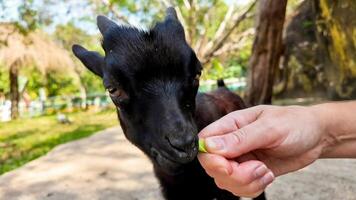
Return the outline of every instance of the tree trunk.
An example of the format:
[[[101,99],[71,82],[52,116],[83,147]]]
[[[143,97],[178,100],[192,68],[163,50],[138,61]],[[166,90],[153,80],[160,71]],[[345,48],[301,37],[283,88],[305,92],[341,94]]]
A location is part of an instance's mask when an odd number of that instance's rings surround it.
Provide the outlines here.
[[[317,11],[317,21],[316,23],[318,32],[317,35],[318,43],[326,53],[325,56],[329,56],[331,62],[329,66],[325,71],[329,83],[328,88],[335,95],[330,96],[335,100],[340,99],[352,99],[356,94],[356,83],[355,79],[356,75],[356,47],[355,20],[350,19],[355,19],[356,15],[355,11],[356,7],[356,1],[354,0],[333,1],[329,0],[313,0]],[[324,57],[321,58],[324,62]]]
[[[81,109],[88,110],[89,108],[88,101],[87,103],[88,88],[85,86],[83,79],[81,75],[81,73],[79,69],[75,68],[75,70],[74,70],[78,78],[79,84],[79,88],[81,100],[82,100],[81,105]]]
[[[80,86],[80,95],[82,100],[81,105],[81,109],[88,110],[89,106],[88,108],[87,97],[87,90],[86,88],[82,83],[81,81],[79,88]]]
[[[276,69],[278,66],[283,47],[282,42],[283,25],[284,23],[286,10],[287,0],[259,0],[259,13],[257,17],[257,21],[256,34],[253,46],[252,53],[250,60],[250,66],[248,78],[247,102],[250,106],[261,104],[272,104],[272,99],[274,78]]]
[[[11,108],[11,119],[17,119],[19,116],[19,104],[20,96],[18,80],[19,70],[18,62],[14,62],[10,67],[9,74],[10,86],[10,90]]]

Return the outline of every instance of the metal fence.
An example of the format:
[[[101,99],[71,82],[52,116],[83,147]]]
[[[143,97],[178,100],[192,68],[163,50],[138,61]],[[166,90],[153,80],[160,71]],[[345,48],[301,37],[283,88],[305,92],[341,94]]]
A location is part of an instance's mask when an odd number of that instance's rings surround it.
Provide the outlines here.
[[[76,96],[59,96],[51,97],[45,100],[40,100],[38,99],[27,102],[21,100],[19,103],[19,113],[21,118],[29,118],[38,116],[47,115],[58,113],[64,113],[71,112],[79,110],[94,109],[101,109],[107,107],[111,105],[111,101],[107,94],[92,94],[84,98]],[[0,121],[7,121],[11,120],[11,104],[10,100],[2,100],[0,103]]]

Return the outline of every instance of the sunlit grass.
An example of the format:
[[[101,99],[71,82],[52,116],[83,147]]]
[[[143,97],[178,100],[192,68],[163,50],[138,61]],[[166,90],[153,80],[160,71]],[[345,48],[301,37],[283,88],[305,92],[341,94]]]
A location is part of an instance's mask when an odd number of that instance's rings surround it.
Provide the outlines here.
[[[70,124],[62,124],[58,123],[55,116],[45,116],[32,119],[25,119],[13,121],[5,123],[0,123],[0,174],[4,173],[23,165],[28,162],[45,154],[57,145],[88,136],[98,131],[114,125],[118,125],[116,114],[113,110],[109,110],[96,113],[91,111],[68,114],[69,118],[74,122]]]

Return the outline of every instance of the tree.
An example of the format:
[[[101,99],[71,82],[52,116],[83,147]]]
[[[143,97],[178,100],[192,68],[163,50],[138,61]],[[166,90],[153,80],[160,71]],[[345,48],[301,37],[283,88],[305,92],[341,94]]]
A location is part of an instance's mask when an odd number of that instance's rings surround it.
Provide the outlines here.
[[[356,24],[355,20],[350,20],[356,18],[356,2],[352,0],[337,1],[321,0],[318,1],[314,0],[314,4],[317,10],[317,26],[319,31],[317,35],[319,45],[324,48],[326,52],[325,54],[331,62],[330,67],[324,70],[328,80],[328,84],[326,87],[332,87],[334,91],[332,96],[345,99],[356,96],[356,92],[355,88],[356,84],[356,39],[355,28]]]
[[[32,31],[25,34],[21,33],[14,23],[2,23],[0,26],[0,40],[6,43],[0,47],[0,63],[9,69],[10,90],[11,106],[11,113],[12,119],[16,119],[19,115],[18,110],[18,105],[20,98],[20,93],[19,89],[18,78],[21,67],[30,66],[34,66],[40,70],[44,74],[50,70],[61,71],[69,71],[74,65],[67,51],[60,47],[50,39],[47,35],[40,31]]]
[[[356,96],[356,44],[353,38],[353,31],[356,24],[355,20],[348,20],[356,18],[356,1],[350,0],[341,1],[315,0],[305,0],[295,9],[294,13],[286,25],[284,40],[285,46],[281,64],[276,76],[278,83],[275,87],[274,93],[278,98],[285,97],[308,97],[325,98],[334,100],[343,99],[354,99]]]
[[[12,31],[2,35],[6,35],[4,39],[0,40],[2,44],[8,45],[8,38],[16,32],[23,34],[21,35],[26,35],[37,28],[36,11],[31,8],[32,1],[24,1],[19,5],[18,10],[21,20],[13,23]],[[11,110],[11,119],[15,119],[19,116],[18,105],[20,99],[20,95],[18,81],[19,71],[19,67],[21,64],[21,59],[17,59],[12,62],[9,66],[9,74],[10,88]],[[4,2],[0,2],[3,7]]]
[[[72,60],[64,50],[59,47],[54,42],[50,40],[48,36],[37,29],[43,25],[48,25],[51,21],[49,15],[43,13],[43,10],[36,9],[35,4],[33,0],[23,0],[18,3],[17,11],[18,9],[19,18],[10,19],[5,16],[0,16],[11,22],[4,23],[0,23],[0,46],[2,47],[0,50],[0,61],[3,62],[3,65],[9,68],[10,93],[11,105],[11,118],[14,119],[18,118],[19,114],[18,105],[20,99],[20,95],[18,79],[20,70],[21,67],[34,65],[44,72],[48,69],[60,69],[60,65],[64,65],[62,68],[73,66]],[[0,1],[1,6],[5,7],[6,2]],[[45,6],[47,2],[43,2]]]
[[[248,76],[247,103],[251,105],[264,104],[271,104],[272,100],[273,88],[275,74],[283,48],[282,41],[283,28],[285,17],[287,2],[287,0],[260,0],[257,21],[256,33],[252,51],[252,55],[250,59],[249,73]]]

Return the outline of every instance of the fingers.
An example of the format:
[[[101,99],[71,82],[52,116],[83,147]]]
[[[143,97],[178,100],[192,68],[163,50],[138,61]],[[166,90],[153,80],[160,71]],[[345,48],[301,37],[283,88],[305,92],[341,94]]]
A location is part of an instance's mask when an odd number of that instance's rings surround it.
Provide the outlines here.
[[[230,161],[232,168],[232,172],[228,180],[230,180],[225,182],[227,183],[232,183],[232,186],[237,184],[245,187],[254,181],[261,178],[263,176],[270,171],[262,162],[254,160],[253,160],[238,164],[234,161]],[[236,164],[233,164],[231,163],[235,163]]]
[[[232,184],[228,184],[223,180],[215,179],[215,184],[221,189],[230,191],[232,193],[237,196],[242,197],[250,198],[254,198],[260,195],[265,190],[268,185],[269,184],[263,184],[265,183],[260,180],[256,180],[245,186],[237,187],[237,186]],[[268,176],[270,176],[269,173]]]
[[[241,196],[250,198],[254,198],[258,196],[265,190],[267,186],[273,182],[274,178],[272,172],[267,172],[262,178],[258,179],[255,180],[246,186],[238,189],[237,188],[230,185],[225,187],[225,189],[230,190],[237,196]]]
[[[233,112],[225,116],[209,125],[200,132],[199,135],[200,138],[205,138],[211,136],[220,135],[228,133],[236,130],[246,125],[255,121],[262,111],[263,110],[263,106],[258,106],[250,108]]]
[[[271,132],[272,130],[262,122],[256,121],[242,128],[226,134],[205,138],[205,143],[207,151],[210,153],[218,154],[228,158],[234,158],[259,148],[269,148],[274,146],[279,138],[279,134],[275,132]]]
[[[254,160],[249,161],[239,164],[234,161],[227,160],[223,157],[217,155],[211,154],[199,154],[198,157],[201,164],[205,170],[211,177],[216,178],[224,178],[229,177],[229,181],[227,178],[226,182],[231,181],[236,185],[246,185],[261,177],[266,174],[269,170],[262,162]]]
[[[219,188],[227,190],[233,193],[238,196],[251,197],[255,197],[262,193],[266,186],[270,184],[274,179],[274,175],[262,162],[254,160],[244,162],[239,164],[234,161],[229,161],[227,160],[223,161],[224,165],[230,167],[230,173],[226,173],[226,170],[221,170],[221,166],[219,164],[219,168],[215,168],[216,165],[212,163],[218,159],[219,155],[207,154],[199,154],[198,158],[204,168],[209,175],[214,178],[215,182]],[[213,158],[215,160],[210,160]],[[223,157],[220,158],[225,159]]]
[[[263,192],[268,185],[273,182],[274,178],[273,174],[262,162],[253,160],[242,163],[238,166],[232,165],[233,166],[232,170],[233,172],[230,177],[229,181],[223,181],[223,187],[238,196],[250,197],[251,198],[256,197]],[[240,179],[241,187],[236,187],[236,184]],[[242,179],[239,177],[244,177],[245,175],[245,179]],[[243,183],[242,180],[247,181]]]
[[[221,156],[213,154],[205,153],[203,154],[199,154],[198,157],[200,161],[200,162],[205,169],[209,176],[213,176],[217,174],[216,173],[222,174],[226,174],[227,175],[232,173],[232,167],[229,161],[225,158]]]

